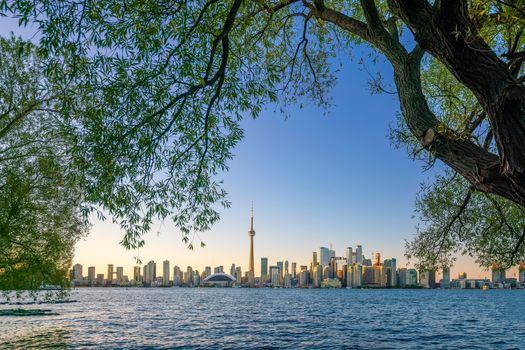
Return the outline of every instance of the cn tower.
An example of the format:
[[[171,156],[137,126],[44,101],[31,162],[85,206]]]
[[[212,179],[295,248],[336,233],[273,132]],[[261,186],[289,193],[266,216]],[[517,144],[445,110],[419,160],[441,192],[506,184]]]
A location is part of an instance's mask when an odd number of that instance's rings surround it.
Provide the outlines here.
[[[251,224],[250,229],[248,232],[250,239],[250,247],[249,268],[249,278],[253,280],[251,281],[249,282],[253,284],[254,272],[254,262],[253,243],[253,239],[255,235],[255,232],[253,226],[253,205],[252,203],[251,214]]]

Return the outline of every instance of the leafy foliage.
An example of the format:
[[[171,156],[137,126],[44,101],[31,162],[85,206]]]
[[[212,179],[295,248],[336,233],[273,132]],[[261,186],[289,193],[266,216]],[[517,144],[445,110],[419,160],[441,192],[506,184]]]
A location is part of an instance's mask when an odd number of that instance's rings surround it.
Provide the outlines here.
[[[67,285],[74,246],[78,239],[87,232],[86,214],[82,210],[83,197],[79,186],[78,176],[69,165],[70,137],[65,126],[50,113],[52,88],[42,76],[38,57],[35,53],[35,47],[18,39],[0,39],[0,221],[0,289],[35,289],[44,284]]]

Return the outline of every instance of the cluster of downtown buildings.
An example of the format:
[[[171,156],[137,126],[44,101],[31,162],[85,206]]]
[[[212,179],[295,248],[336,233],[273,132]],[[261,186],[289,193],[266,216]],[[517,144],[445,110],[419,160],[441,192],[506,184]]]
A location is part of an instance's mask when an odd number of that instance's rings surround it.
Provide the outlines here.
[[[484,279],[467,279],[466,273],[460,273],[457,279],[450,279],[450,269],[443,269],[441,281],[436,281],[436,271],[418,271],[412,268],[397,268],[396,258],[387,259],[382,261],[380,253],[372,253],[370,258],[364,257],[362,245],[357,245],[355,249],[348,247],[344,250],[344,256],[338,256],[334,250],[324,247],[312,253],[310,264],[297,267],[295,262],[279,261],[269,266],[267,257],[261,257],[261,271],[257,278],[254,269],[254,246],[253,209],[252,207],[251,225],[248,234],[250,238],[249,269],[243,274],[240,266],[231,265],[230,270],[226,274],[223,266],[216,266],[213,271],[208,265],[201,273],[189,266],[184,270],[175,265],[172,272],[168,259],[162,263],[162,276],[157,271],[157,264],[152,260],[142,267],[134,266],[132,279],[123,273],[124,268],[108,264],[107,274],[96,274],[94,266],[88,267],[88,275],[84,277],[82,264],[75,264],[72,271],[72,279],[75,286],[138,286],[155,287],[182,286],[186,287],[219,286],[294,288],[444,288],[477,289],[475,288],[525,288],[525,263],[519,265],[519,278],[507,278],[504,270],[495,265],[492,269],[492,280]]]
[[[337,256],[334,250],[324,247],[313,253],[310,264],[298,266],[295,262],[279,261],[270,266],[267,257],[262,257],[260,274],[252,279],[250,271],[243,272],[240,266],[233,265],[226,271],[222,265],[212,268],[208,266],[202,271],[195,270],[190,265],[183,270],[178,266],[171,267],[170,261],[166,260],[162,264],[162,274],[153,260],[141,267],[136,265],[133,269],[133,276],[124,275],[124,268],[108,264],[106,274],[96,274],[94,266],[88,267],[87,276],[83,276],[83,267],[79,264],[74,265],[72,275],[75,286],[130,286],[161,287],[178,286],[182,287],[225,286],[290,288],[339,288],[343,287],[358,288],[448,288],[475,289],[485,286],[491,288],[525,288],[525,263],[519,266],[519,278],[506,278],[505,271],[497,268],[492,269],[492,280],[484,279],[468,279],[466,273],[460,273],[457,279],[451,279],[449,269],[443,269],[441,281],[436,281],[436,271],[418,271],[413,268],[398,268],[395,258],[381,260],[381,253],[373,253],[369,259],[364,256],[362,246],[358,245],[355,250],[351,247],[346,248],[344,256]]]

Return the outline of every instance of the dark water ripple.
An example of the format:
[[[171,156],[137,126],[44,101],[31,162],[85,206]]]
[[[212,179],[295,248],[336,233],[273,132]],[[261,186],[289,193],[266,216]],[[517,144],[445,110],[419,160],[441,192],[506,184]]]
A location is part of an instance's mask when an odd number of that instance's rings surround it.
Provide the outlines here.
[[[178,289],[92,289],[75,290],[73,297],[80,302],[45,306],[56,314],[42,316],[0,317],[0,348],[111,349],[271,349],[279,348],[288,349],[308,348],[323,349],[455,349],[459,348],[494,349],[525,349],[525,290],[512,291],[366,290]]]

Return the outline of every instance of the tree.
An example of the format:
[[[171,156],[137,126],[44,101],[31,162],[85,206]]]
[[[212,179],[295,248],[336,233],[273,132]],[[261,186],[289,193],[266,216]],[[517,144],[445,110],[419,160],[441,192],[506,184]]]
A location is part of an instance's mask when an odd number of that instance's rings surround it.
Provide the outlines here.
[[[74,246],[88,230],[87,214],[82,208],[83,198],[77,175],[69,164],[68,152],[71,147],[67,127],[50,113],[53,89],[41,73],[39,59],[34,46],[19,39],[12,37],[8,39],[0,38],[0,290],[35,290],[44,284],[67,286]]]
[[[243,135],[237,123],[246,113],[256,117],[263,106],[270,103],[292,104],[307,96],[323,106],[330,105],[326,93],[334,81],[332,59],[355,43],[371,46],[392,65],[402,116],[396,138],[416,155],[443,162],[452,171],[437,179],[451,199],[443,202],[439,188],[432,187],[419,206],[424,223],[415,242],[409,245],[409,255],[421,259],[424,265],[446,264],[453,249],[464,243],[484,263],[494,260],[512,264],[525,257],[525,227],[523,211],[525,203],[525,96],[522,63],[525,58],[522,34],[525,15],[523,2],[508,0],[481,1],[471,0],[364,0],[356,1],[316,0],[244,1],[240,0],[191,2],[183,1],[48,1],[2,1],[0,8],[20,15],[20,22],[37,21],[42,34],[42,52],[50,58],[62,56],[61,66],[89,107],[71,102],[66,110],[75,115],[81,127],[78,158],[92,165],[88,168],[91,199],[99,202],[112,213],[128,231],[123,243],[128,247],[141,246],[140,237],[155,215],[163,219],[173,213],[173,220],[186,233],[209,228],[219,217],[211,205],[218,201],[227,206],[224,193],[216,179],[219,170],[226,169],[232,148]],[[491,226],[493,215],[512,222],[509,229],[487,234],[477,232],[478,226],[460,224],[456,235],[452,229],[465,215],[486,214],[485,206],[492,208],[486,222]],[[447,223],[433,219],[457,207],[456,214],[446,216]],[[442,235],[455,244],[430,245]],[[480,237],[475,244],[467,237]],[[500,249],[489,249],[497,241]]]

